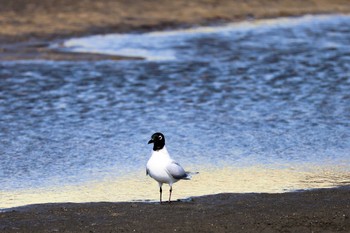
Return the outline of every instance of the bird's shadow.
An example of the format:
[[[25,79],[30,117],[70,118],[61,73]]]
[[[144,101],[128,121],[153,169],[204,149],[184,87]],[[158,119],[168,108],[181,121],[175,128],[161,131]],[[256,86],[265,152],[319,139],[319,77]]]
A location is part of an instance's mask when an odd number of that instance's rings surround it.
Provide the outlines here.
[[[159,205],[171,205],[185,203],[191,203],[193,202],[193,198],[189,197],[191,198],[179,199],[172,201],[166,201],[158,202]]]
[[[180,199],[169,201],[171,202],[167,201],[162,201],[162,202],[150,200],[149,199],[145,200],[133,200],[136,202],[141,202],[153,204],[160,205],[171,205],[185,203],[192,203],[194,202],[193,198],[189,197],[189,198]]]

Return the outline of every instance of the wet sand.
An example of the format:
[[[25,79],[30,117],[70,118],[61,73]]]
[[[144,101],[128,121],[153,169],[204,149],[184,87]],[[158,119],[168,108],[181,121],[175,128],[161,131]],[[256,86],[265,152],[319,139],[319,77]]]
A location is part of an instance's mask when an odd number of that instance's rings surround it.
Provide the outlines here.
[[[0,213],[0,232],[7,232],[299,232],[350,232],[350,186],[341,188],[325,189],[277,194],[222,194],[199,197],[186,200],[162,204],[145,202],[111,203],[102,202],[81,204],[77,203],[48,204],[34,205],[15,209]]]
[[[53,51],[46,47],[52,41],[58,42],[66,38],[96,34],[137,31],[145,31],[204,25],[221,24],[227,22],[287,16],[298,16],[306,14],[345,13],[350,13],[350,3],[346,0],[305,0],[301,1],[283,0],[253,0],[249,1],[239,0],[194,0],[190,1],[182,0],[175,1],[165,0],[160,3],[154,0],[138,0],[132,1],[116,0],[84,0],[76,1],[62,0],[58,1],[44,0],[0,0],[0,60],[37,59],[64,60],[89,60],[112,59],[125,59],[124,57],[86,54],[76,54]]]

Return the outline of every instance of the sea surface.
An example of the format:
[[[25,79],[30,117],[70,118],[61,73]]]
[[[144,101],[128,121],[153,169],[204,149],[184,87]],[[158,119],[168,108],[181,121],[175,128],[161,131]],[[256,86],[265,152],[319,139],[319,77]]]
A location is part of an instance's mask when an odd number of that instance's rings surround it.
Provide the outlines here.
[[[225,25],[158,32],[102,35],[70,39],[61,44],[52,44],[53,48],[74,52],[88,52],[146,58],[140,61],[133,60],[88,62],[80,61],[59,62],[53,61],[22,61],[0,62],[0,209],[34,203],[108,201],[158,201],[158,184],[145,174],[145,167],[153,146],[146,144],[153,133],[159,131],[165,134],[168,151],[187,170],[200,172],[190,181],[181,181],[174,185],[173,199],[224,192],[283,192],[304,189],[330,187],[350,184],[350,15],[325,15],[250,21]]]

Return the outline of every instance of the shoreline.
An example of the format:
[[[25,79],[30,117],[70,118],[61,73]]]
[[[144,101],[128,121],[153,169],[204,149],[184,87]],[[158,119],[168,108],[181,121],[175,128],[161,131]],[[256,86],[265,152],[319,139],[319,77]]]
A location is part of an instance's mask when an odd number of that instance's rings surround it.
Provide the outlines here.
[[[83,54],[52,50],[48,46],[53,42],[60,42],[65,39],[100,34],[136,32],[147,32],[151,31],[186,28],[200,26],[222,25],[226,23],[283,17],[295,17],[310,14],[314,15],[321,14],[343,14],[350,13],[350,4],[343,0],[307,0],[295,3],[289,0],[254,0],[250,1],[236,0],[232,1],[226,0],[217,0],[207,1],[195,0],[190,2],[183,0],[175,1],[165,0],[162,5],[155,1],[136,0],[132,2],[105,0],[98,1],[88,0],[73,2],[66,0],[57,1],[53,2],[49,0],[0,0],[1,7],[0,12],[0,61],[27,60],[56,60],[61,61],[88,60],[92,61],[99,60],[115,60],[134,59],[129,57],[94,54]]]
[[[205,167],[193,169],[201,172],[189,182],[178,182],[174,188],[173,200],[184,200],[190,197],[198,197],[220,193],[271,193],[269,194],[293,192],[300,190],[314,190],[322,188],[332,188],[342,186],[350,185],[350,179],[348,169],[344,170],[339,166],[325,169],[312,164],[306,165],[307,171],[299,167],[301,169],[290,168],[278,169],[275,167],[266,167],[256,166],[240,168],[226,167],[215,168]],[[102,200],[105,202],[140,202],[159,201],[159,196],[158,185],[151,179],[144,174],[143,169],[130,175],[105,177],[99,180],[68,184],[58,183],[43,187],[28,187],[21,190],[10,190],[0,192],[2,199],[0,202],[0,210],[3,209],[34,204],[41,203],[89,202],[98,202]],[[167,188],[164,194],[166,198]],[[211,174],[216,174],[214,178]],[[314,168],[313,172],[310,168]]]
[[[43,39],[43,38],[26,41],[12,43],[11,40],[5,40],[5,44],[0,42],[0,61],[37,60],[60,61],[94,61],[113,60],[117,61],[126,60],[146,60],[142,57],[133,56],[111,55],[98,53],[76,52],[67,51],[63,48],[49,48],[53,43],[60,44],[65,40],[87,36],[102,35],[107,34],[120,33],[122,32],[112,30],[102,34],[92,34],[88,32],[73,37],[65,36],[59,36],[52,39]],[[295,15],[290,15],[278,17],[257,18],[236,21],[220,22],[213,22],[205,24],[195,25],[186,25],[188,24],[175,25],[172,27],[156,27],[145,30],[131,29],[124,32],[126,33],[137,33],[157,31],[189,29],[192,28],[205,26],[223,26],[232,23],[238,23],[248,21],[268,20],[270,19],[302,17],[307,15],[316,16],[325,16],[340,15],[343,13],[319,13]]]
[[[10,209],[4,212],[0,212],[0,232],[143,232],[167,232],[171,231],[192,232],[350,232],[350,186],[336,188],[307,190],[276,194],[260,193],[248,193],[244,194],[234,193],[226,193],[196,197],[182,201],[160,204],[156,202],[110,202],[38,204]]]

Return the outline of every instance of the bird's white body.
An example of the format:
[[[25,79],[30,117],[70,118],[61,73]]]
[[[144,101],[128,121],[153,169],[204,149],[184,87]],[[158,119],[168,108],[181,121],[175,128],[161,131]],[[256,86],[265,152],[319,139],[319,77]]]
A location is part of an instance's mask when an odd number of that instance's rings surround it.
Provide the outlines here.
[[[147,171],[150,176],[158,182],[160,186],[164,183],[166,183],[170,185],[170,186],[178,180],[173,177],[169,172],[167,168],[169,165],[175,162],[170,156],[165,146],[160,150],[154,151],[153,151],[151,156],[146,165]]]

